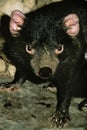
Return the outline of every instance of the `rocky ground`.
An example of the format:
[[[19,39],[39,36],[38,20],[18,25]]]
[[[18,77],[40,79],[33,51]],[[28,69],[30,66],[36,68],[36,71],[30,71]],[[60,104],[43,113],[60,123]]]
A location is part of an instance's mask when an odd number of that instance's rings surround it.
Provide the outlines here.
[[[52,128],[51,122],[49,118],[51,114],[55,111],[56,103],[56,94],[51,92],[52,91],[47,90],[46,84],[42,84],[38,85],[32,83],[28,81],[27,81],[19,88],[17,88],[17,90],[9,92],[10,91],[6,92],[0,91],[0,130],[60,130],[56,128]],[[72,101],[70,109],[71,120],[65,128],[61,129],[62,130],[87,130],[87,112],[79,111],[78,108],[78,103],[83,99],[79,98],[73,98]],[[0,76],[0,82],[3,82],[12,80],[12,78],[5,76]]]

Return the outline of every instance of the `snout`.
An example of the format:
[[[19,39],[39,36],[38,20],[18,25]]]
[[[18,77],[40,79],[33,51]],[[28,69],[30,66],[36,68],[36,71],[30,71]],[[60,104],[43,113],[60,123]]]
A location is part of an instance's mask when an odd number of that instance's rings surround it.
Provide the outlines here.
[[[46,79],[50,78],[52,75],[52,69],[48,67],[42,67],[44,68],[40,68],[39,75],[41,78]]]

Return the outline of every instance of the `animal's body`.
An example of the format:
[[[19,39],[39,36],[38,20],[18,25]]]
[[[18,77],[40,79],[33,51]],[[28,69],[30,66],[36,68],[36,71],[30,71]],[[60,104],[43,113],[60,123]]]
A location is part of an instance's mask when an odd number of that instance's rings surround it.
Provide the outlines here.
[[[4,51],[11,63],[16,66],[16,73],[14,79],[11,83],[1,83],[1,86],[8,88],[17,85],[19,86],[24,83],[26,79],[39,83],[49,81],[53,82],[58,90],[57,94],[57,98],[58,102],[57,105],[56,110],[52,117],[52,121],[59,127],[60,125],[62,128],[69,118],[69,108],[71,100],[73,93],[75,94],[74,88],[78,89],[77,90],[77,92],[80,88],[82,93],[83,90],[83,96],[87,98],[87,90],[86,88],[87,84],[86,80],[87,80],[86,68],[87,68],[85,57],[86,46],[87,38],[86,39],[87,33],[87,21],[86,19],[87,15],[86,8],[84,3],[83,9],[79,8],[81,7],[79,3],[74,4],[68,3],[69,7],[66,2],[57,2],[59,3],[54,3],[36,10],[24,15],[22,12],[18,11],[14,11],[12,15],[11,14],[10,27],[10,34],[9,32],[7,37],[6,35],[6,40],[7,40],[4,47]],[[80,103],[80,108],[85,105],[86,102],[87,104],[87,100],[85,100],[81,105]]]

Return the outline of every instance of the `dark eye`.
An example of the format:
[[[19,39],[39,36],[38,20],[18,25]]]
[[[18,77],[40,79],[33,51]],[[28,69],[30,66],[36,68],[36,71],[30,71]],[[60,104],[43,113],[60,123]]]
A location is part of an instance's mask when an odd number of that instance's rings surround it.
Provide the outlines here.
[[[62,49],[62,45],[59,45],[58,47],[58,51],[61,51]]]
[[[30,54],[31,55],[33,55],[35,53],[35,49],[30,46],[31,45],[26,45],[26,52]]]
[[[26,46],[28,51],[31,51],[32,49],[32,47],[28,45]]]
[[[64,48],[64,46],[62,45],[58,45],[57,49],[55,49],[55,54],[61,54],[63,52]]]

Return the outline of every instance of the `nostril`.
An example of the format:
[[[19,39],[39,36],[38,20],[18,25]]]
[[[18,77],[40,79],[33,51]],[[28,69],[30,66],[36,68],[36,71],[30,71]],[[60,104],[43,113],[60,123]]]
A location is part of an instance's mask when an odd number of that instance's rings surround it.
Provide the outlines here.
[[[39,74],[42,78],[48,78],[52,75],[52,71],[51,68],[47,67],[44,67],[40,69]]]

